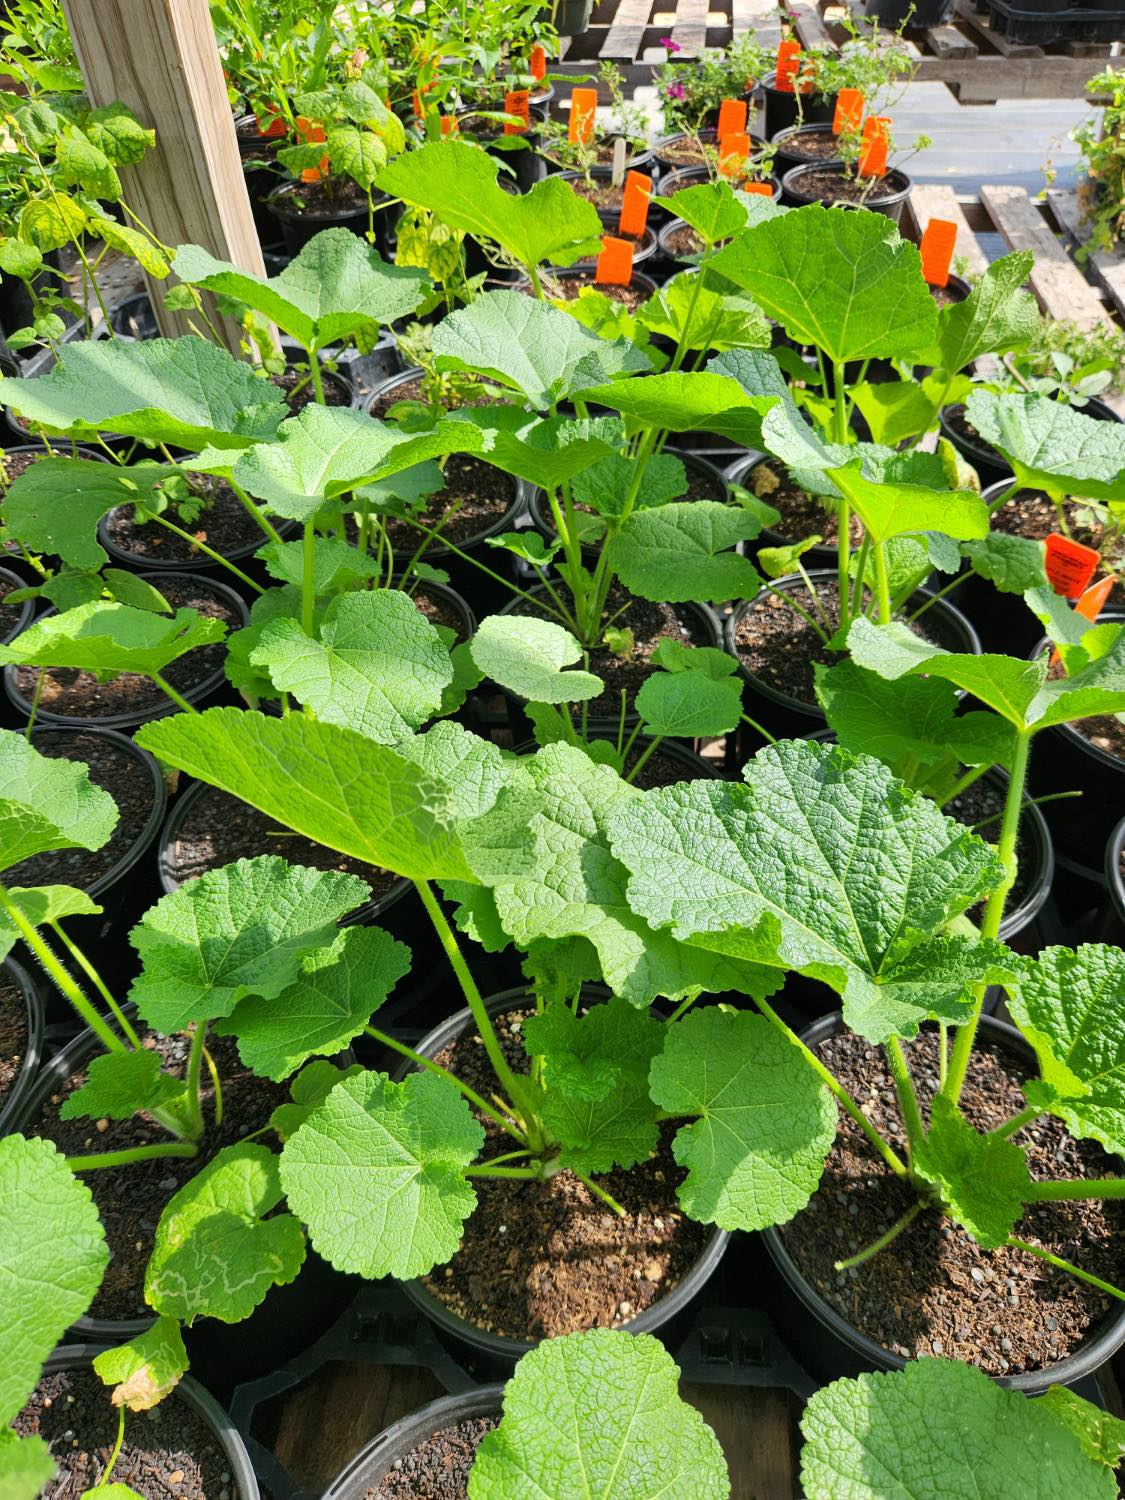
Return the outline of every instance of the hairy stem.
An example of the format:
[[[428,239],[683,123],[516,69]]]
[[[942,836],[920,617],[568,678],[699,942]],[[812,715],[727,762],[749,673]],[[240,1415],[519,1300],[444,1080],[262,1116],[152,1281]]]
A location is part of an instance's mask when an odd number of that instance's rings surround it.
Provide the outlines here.
[[[301,609],[301,627],[305,634],[311,637],[313,632],[315,597],[315,526],[309,521],[304,524],[303,537],[303,563]]]
[[[1089,1199],[1125,1198],[1125,1177],[1113,1177],[1102,1179],[1092,1179],[1041,1181],[1033,1183],[1031,1196],[1034,1201],[1059,1201]]]
[[[1026,1125],[1038,1118],[1043,1112],[1038,1106],[1029,1105],[1006,1122],[989,1133],[993,1136],[1000,1139],[1008,1139]]]
[[[203,1056],[207,1027],[206,1021],[198,1021],[195,1025],[190,1048],[186,1078],[189,1106],[191,1114],[191,1138],[198,1141],[204,1133],[204,1124],[200,1092]]]
[[[169,1157],[191,1158],[198,1154],[198,1148],[191,1142],[170,1142],[155,1144],[100,1154],[85,1155],[66,1158],[66,1166],[75,1172],[115,1167],[141,1161]]]
[[[64,930],[59,922],[50,922],[51,929],[73,959],[93,983],[126,1037],[135,1049],[141,1045],[138,1035],[124,1012],[105,984],[100,975],[84,953]]]
[[[864,1249],[844,1260],[835,1262],[833,1267],[838,1271],[843,1271],[863,1263],[872,1258],[892,1243],[913,1221],[926,1205],[921,1200],[913,1204],[886,1232]]]
[[[1012,1236],[1004,1242],[1008,1247],[1020,1249],[1068,1273],[1119,1300],[1125,1301],[1125,1292],[1064,1259],[1060,1258],[1038,1246]]]
[[[911,1072],[900,1041],[893,1036],[887,1043],[885,1048],[908,1138],[908,1151],[912,1152],[923,1139],[926,1133]]]

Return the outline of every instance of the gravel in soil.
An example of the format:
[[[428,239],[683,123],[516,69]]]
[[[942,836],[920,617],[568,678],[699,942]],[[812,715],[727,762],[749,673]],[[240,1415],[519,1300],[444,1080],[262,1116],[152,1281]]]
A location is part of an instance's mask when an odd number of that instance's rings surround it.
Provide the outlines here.
[[[381,1480],[377,1488],[368,1490],[364,1500],[466,1500],[468,1480],[479,1445],[485,1436],[498,1425],[499,1417],[474,1417],[438,1431],[404,1455]]]
[[[903,183],[896,180],[896,175],[890,172],[885,179],[853,177],[825,168],[804,172],[795,189],[804,197],[830,203],[839,200],[860,204],[873,204],[893,197],[901,190]]]
[[[429,498],[418,519],[423,525],[440,530],[441,535],[429,544],[427,552],[439,548],[443,537],[461,547],[474,541],[503,517],[516,500],[516,480],[472,455],[453,454],[444,462],[445,487]],[[385,517],[384,522],[387,534],[397,554],[412,555],[425,535],[403,518]]]
[[[90,672],[69,668],[47,668],[38,706],[56,714],[95,719],[122,714],[143,716],[170,702],[164,693],[147,677],[126,672],[103,684]],[[232,632],[243,624],[241,614],[201,578],[173,576],[154,580],[155,585],[174,611],[180,608],[193,608],[206,617],[222,619]],[[163,675],[181,695],[191,693],[222,668],[227,647],[223,641],[196,648],[167,667]],[[41,669],[33,667],[16,667],[15,674],[18,691],[29,703],[33,700]]]
[[[257,809],[221,790],[208,787],[194,801],[178,825],[175,839],[163,851],[169,876],[178,884],[241,858],[253,858],[267,854],[281,856],[293,864],[356,875],[372,886],[372,900],[380,899],[402,882],[391,872],[365,863],[296,834]]]
[[[4,1104],[22,1069],[29,1039],[27,1007],[23,991],[0,970],[0,1108]]]
[[[801,541],[814,535],[820,535],[823,545],[835,548],[838,539],[837,516],[828,511],[820,500],[796,486],[783,468],[763,461],[754,466],[744,477],[744,487],[779,511],[781,518],[772,531],[787,542]],[[863,536],[862,522],[853,513],[849,520],[849,538],[852,548],[859,546]]]
[[[736,637],[739,657],[745,669],[775,690],[810,705],[815,705],[814,668],[817,663],[832,665],[841,658],[827,649],[810,624],[775,593],[764,593],[749,604],[737,622]],[[910,628],[923,639],[953,649],[963,649],[963,642],[951,632],[944,631],[935,607]],[[831,637],[839,626],[838,594],[834,582],[816,582],[816,594]],[[789,589],[805,611],[812,614],[812,599],[804,585],[800,582]]]
[[[814,131],[808,131],[802,134],[791,136],[777,143],[779,149],[788,157],[801,162],[832,162],[840,160],[840,140],[828,124]]]
[[[970,828],[993,846],[998,843],[1005,801],[1005,791],[1002,785],[986,777],[974,783],[945,806],[945,812]],[[1035,842],[1029,831],[1028,820],[1024,816],[1018,825],[1016,854],[1018,869],[1016,881],[1005,902],[1008,913],[1016,910],[1029,895],[1038,870],[1034,860]],[[968,915],[976,922],[985,907],[983,902],[969,910]]]
[[[9,486],[25,473],[36,462],[45,457],[51,456],[46,447],[34,452],[7,452],[3,453],[2,472],[3,476],[0,480],[0,495],[4,494]],[[68,450],[60,450],[63,456],[69,456]]]
[[[710,159],[714,157],[717,147],[717,132],[712,129],[699,132],[698,138],[681,138],[660,144],[656,151],[657,159],[663,164],[667,164],[673,168],[709,167]]]
[[[891,1174],[858,1127],[841,1110],[839,1132],[820,1185],[808,1208],[779,1232],[800,1270],[839,1314],[885,1348],[908,1358],[940,1354],[978,1365],[992,1376],[1044,1368],[1070,1355],[1117,1302],[1095,1288],[1017,1249],[981,1250],[964,1230],[932,1210],[926,1210],[889,1246],[864,1264],[838,1273],[833,1264],[872,1243],[912,1204],[912,1190]],[[1015,1234],[1119,1287],[1125,1277],[1125,1204],[1101,1200],[1034,1204],[1017,1224]],[[818,1054],[901,1155],[906,1148],[892,1082],[881,1052],[854,1035],[844,1033],[818,1046]],[[960,1102],[968,1120],[981,1131],[996,1128],[1026,1105],[1021,1085],[1029,1073],[992,1045],[976,1050]],[[1059,1120],[1045,1116],[1011,1138],[1026,1149],[1033,1179],[1091,1178],[1113,1172],[1113,1160],[1094,1143],[1072,1140]],[[925,1118],[938,1083],[937,1033],[927,1029],[906,1050]]]
[[[194,520],[186,524],[174,511],[167,518],[191,536],[226,558],[267,543],[268,539],[230,487],[217,476],[195,475],[190,483],[204,494],[206,503]],[[115,508],[106,518],[107,535],[115,546],[144,562],[168,561],[209,565],[210,561],[197,548],[156,521],[137,523],[134,519],[134,507],[127,505]]]
[[[131,849],[144,830],[154,806],[153,786],[147,765],[141,764],[138,755],[101,736],[79,730],[44,730],[34,736],[32,744],[39,753],[51,759],[64,759],[85,764],[91,781],[111,796],[121,815],[108,842],[96,851],[79,848],[54,850],[27,858],[8,870],[4,878],[10,884],[24,887],[51,884],[69,884],[85,891],[105,875]]]
[[[386,420],[392,407],[401,402],[417,402],[425,400],[423,375],[418,374],[409,379],[399,381],[393,388],[378,392],[372,399],[368,407],[369,413],[382,420]],[[496,403],[502,398],[489,395],[483,392],[476,400],[460,402],[464,406],[482,406]]]
[[[601,645],[589,652],[589,670],[604,680],[605,691],[587,704],[588,717],[617,719],[621,711],[622,691],[627,695],[627,711],[632,714],[634,696],[652,671],[648,660],[662,639],[671,639],[690,646],[714,645],[713,638],[701,619],[687,606],[633,599],[616,582],[610,589],[606,609],[606,619],[624,610],[614,621],[614,628],[633,631],[633,644],[627,656],[617,656]],[[542,612],[526,599],[516,599],[508,613],[519,615],[538,615]]]
[[[611,181],[599,178],[591,179],[588,183],[584,178],[568,179],[572,188],[577,195],[592,203],[599,210],[619,209],[623,206],[624,196],[624,183],[615,186]]]
[[[288,1100],[288,1087],[253,1076],[240,1062],[234,1038],[210,1036],[207,1044],[221,1078],[223,1107],[221,1126],[214,1126],[214,1095],[207,1068],[203,1068],[202,1103],[207,1130],[198,1155],[193,1158],[164,1157],[96,1171],[83,1177],[95,1199],[110,1248],[110,1264],[88,1315],[95,1318],[124,1319],[153,1316],[143,1297],[144,1276],[157,1223],[168,1200],[219,1151],[264,1126],[275,1106]],[[61,1121],[58,1108],[86,1079],[85,1069],[75,1072],[48,1097],[36,1121],[29,1121],[24,1133],[53,1141],[66,1156],[108,1152],[170,1140],[169,1134],[142,1114],[123,1121],[84,1118]],[[188,1033],[165,1037],[137,1028],[142,1044],[160,1053],[164,1068],[182,1077],[187,1064],[190,1041]]]
[[[684,222],[665,233],[663,242],[666,250],[674,257],[686,257],[701,254],[705,244],[697,231]]]
[[[145,1413],[126,1413],[124,1442],[108,1482],[125,1485],[148,1500],[234,1500],[240,1493],[217,1437],[183,1400],[173,1394]],[[118,1413],[111,1404],[109,1390],[91,1369],[81,1368],[45,1375],[12,1425],[19,1435],[44,1439],[60,1472],[43,1493],[54,1500],[69,1495],[78,1496],[102,1482],[117,1435]]]
[[[670,1145],[676,1126],[664,1126],[660,1144],[653,1157],[626,1172],[619,1169],[599,1177],[598,1182],[626,1211],[622,1218],[601,1202],[570,1171],[561,1171],[547,1181],[474,1178],[478,1207],[466,1222],[461,1247],[448,1265],[423,1278],[424,1286],[454,1313],[486,1331],[521,1339],[552,1337],[590,1328],[621,1326],[671,1292],[693,1266],[707,1244],[711,1231],[684,1216],[675,1192],[685,1174],[672,1159]],[[495,1091],[495,1079],[478,1036],[471,1030],[436,1054],[436,1061],[485,1095]],[[529,1061],[520,1036],[523,1021],[533,1011],[522,1008],[493,1019],[501,1045],[510,1066],[526,1072]],[[487,1138],[483,1158],[508,1151],[512,1142],[490,1120],[482,1119]]]
[[[454,632],[456,643],[460,643],[469,638],[465,618],[450,600],[423,585],[419,585],[412,595],[416,608],[432,625],[449,629]]]

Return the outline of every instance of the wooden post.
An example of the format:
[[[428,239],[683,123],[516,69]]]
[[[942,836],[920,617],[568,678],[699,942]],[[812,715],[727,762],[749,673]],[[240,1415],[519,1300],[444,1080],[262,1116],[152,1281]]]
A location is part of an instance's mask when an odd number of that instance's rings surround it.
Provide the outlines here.
[[[144,125],[156,130],[157,145],[140,164],[122,170],[126,197],[140,217],[166,245],[195,243],[251,273],[264,275],[264,262],[251,210],[207,0],[62,0],[92,103],[98,106],[120,100],[134,111]],[[161,332],[171,338],[189,331],[187,317],[164,309],[163,292],[168,284],[146,278]],[[239,352],[239,325],[216,317],[216,325],[232,352]]]

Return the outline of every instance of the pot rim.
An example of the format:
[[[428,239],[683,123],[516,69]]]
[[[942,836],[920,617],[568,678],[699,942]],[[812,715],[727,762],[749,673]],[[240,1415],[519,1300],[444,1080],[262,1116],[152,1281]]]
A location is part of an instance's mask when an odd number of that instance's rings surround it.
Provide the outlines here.
[[[757,450],[748,450],[745,454],[728,465],[723,472],[729,485],[744,485],[744,478],[754,469],[764,462],[770,462],[785,467],[769,453]],[[805,554],[822,568],[834,571],[837,555],[837,549],[834,543],[821,542]],[[758,547],[765,545],[787,546],[796,540],[773,528],[764,526],[752,545]]]
[[[850,1324],[824,1300],[798,1268],[775,1225],[760,1232],[767,1252],[791,1292],[844,1344],[878,1370],[901,1370],[910,1361],[888,1350]],[[1069,1385],[1093,1373],[1125,1340],[1125,1304],[1117,1304],[1117,1310],[1109,1309],[1073,1354],[1049,1367],[1013,1375],[989,1376],[998,1385],[1030,1394],[1040,1394],[1053,1384]],[[979,1027],[986,1037],[1010,1049],[1017,1057],[1034,1065],[1035,1053],[1019,1031],[1008,1023],[982,1014]],[[805,1045],[810,1047],[847,1029],[840,1010],[817,1020],[799,1034]]]
[[[793,167],[782,176],[783,189],[786,193],[803,200],[801,207],[814,203],[826,203],[820,196],[812,197],[803,194],[798,180],[802,175],[814,171],[826,171],[840,176],[847,168],[847,164],[842,162],[812,162]],[[887,182],[896,180],[904,184],[891,193],[870,199],[863,204],[844,201],[840,204],[825,204],[825,206],[842,206],[850,208],[865,208],[876,204],[881,208],[893,206],[905,201],[912,191],[913,183],[908,174],[897,168],[888,168],[882,181]]]
[[[23,1102],[33,1087],[42,1064],[45,1027],[45,1007],[42,994],[26,968],[9,956],[0,967],[22,992],[26,1009],[28,1037],[20,1067],[6,1097],[0,1105],[0,1137],[8,1134],[14,1120],[21,1114]]]
[[[1125,815],[1113,828],[1107,842],[1105,854],[1105,879],[1111,902],[1120,920],[1125,924],[1125,874],[1122,870],[1120,856],[1125,844]]]
[[[543,1340],[516,1339],[483,1330],[452,1312],[422,1285],[421,1277],[399,1283],[406,1297],[441,1331],[493,1357],[513,1363]],[[731,1237],[728,1231],[714,1228],[701,1255],[673,1289],[635,1317],[618,1326],[631,1333],[655,1333],[689,1305],[706,1284],[724,1254]],[[465,1007],[429,1031],[416,1045],[416,1051],[429,1057],[474,1023],[471,1011]],[[518,986],[490,996],[483,1002],[490,1016],[528,1000],[533,993],[529,986]],[[584,984],[582,995],[605,1000],[610,993],[604,985]],[[405,1059],[393,1075],[398,1079],[414,1069]]]
[[[1120,774],[1125,772],[1125,757],[1120,757],[1103,750],[1080,733],[1070,722],[1048,726],[1047,733],[1056,734],[1104,767]],[[1097,623],[1125,623],[1125,609],[1106,609],[1098,617]],[[1048,637],[1042,636],[1029,653],[1028,660],[1035,661],[1050,647],[1051,643]]]

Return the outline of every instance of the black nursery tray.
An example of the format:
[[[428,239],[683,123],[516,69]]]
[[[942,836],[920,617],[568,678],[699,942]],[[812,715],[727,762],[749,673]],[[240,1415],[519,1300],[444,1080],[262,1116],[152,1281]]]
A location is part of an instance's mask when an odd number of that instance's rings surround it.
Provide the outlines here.
[[[1109,43],[1118,39],[1125,28],[1125,5],[1121,10],[1068,8],[1050,12],[1024,9],[1007,4],[1004,0],[987,0],[993,30],[1008,41],[1046,46],[1064,42]]]

